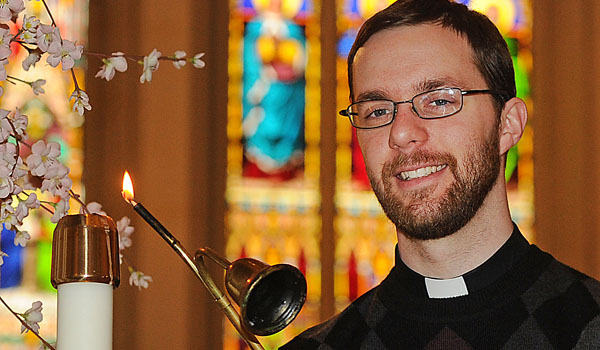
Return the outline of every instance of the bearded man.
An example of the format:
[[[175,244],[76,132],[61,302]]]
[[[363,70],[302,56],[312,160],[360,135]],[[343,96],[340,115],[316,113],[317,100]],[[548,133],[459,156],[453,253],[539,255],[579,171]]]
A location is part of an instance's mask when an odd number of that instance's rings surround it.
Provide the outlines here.
[[[460,4],[444,0],[399,0],[364,23],[348,56],[348,69],[351,105],[340,113],[348,118],[355,128],[372,186],[386,214],[396,227],[398,241],[395,266],[383,282],[356,300],[338,316],[301,334],[281,349],[600,349],[600,283],[555,260],[551,255],[528,243],[511,220],[504,177],[506,154],[521,138],[527,119],[526,104],[517,97],[512,61],[505,40],[488,18]]]

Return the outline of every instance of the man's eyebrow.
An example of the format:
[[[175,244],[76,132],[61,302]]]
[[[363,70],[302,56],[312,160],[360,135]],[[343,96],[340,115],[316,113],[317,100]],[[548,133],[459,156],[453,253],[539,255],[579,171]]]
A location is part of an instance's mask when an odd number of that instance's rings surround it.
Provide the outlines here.
[[[458,80],[448,76],[437,78],[425,79],[414,84],[412,88],[413,90],[413,94],[416,94],[444,87],[454,87],[465,88],[465,84]],[[389,94],[383,90],[379,89],[374,90],[366,91],[357,95],[355,101],[358,102],[367,100],[380,99],[391,99]]]
[[[463,88],[465,84],[453,78],[449,77],[439,77],[441,78],[427,79],[419,82],[414,85],[414,89],[416,93],[429,91],[432,90],[444,87],[456,87]]]
[[[368,100],[379,99],[389,99],[389,96],[384,91],[377,89],[378,90],[373,90],[364,92],[356,96],[356,102]]]

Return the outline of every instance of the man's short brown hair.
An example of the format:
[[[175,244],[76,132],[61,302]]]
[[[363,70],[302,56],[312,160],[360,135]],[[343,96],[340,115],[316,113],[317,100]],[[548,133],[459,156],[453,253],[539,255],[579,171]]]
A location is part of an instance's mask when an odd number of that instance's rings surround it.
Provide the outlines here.
[[[350,91],[350,98],[354,103],[352,66],[354,58],[359,48],[363,46],[371,36],[383,30],[396,27],[424,24],[436,24],[452,30],[466,38],[473,52],[473,59],[476,66],[486,81],[488,89],[505,93],[505,96],[494,95],[496,109],[499,113],[508,99],[516,96],[516,89],[512,59],[506,42],[496,27],[485,15],[469,9],[464,5],[447,0],[399,0],[371,17],[362,25],[348,56],[348,80]]]

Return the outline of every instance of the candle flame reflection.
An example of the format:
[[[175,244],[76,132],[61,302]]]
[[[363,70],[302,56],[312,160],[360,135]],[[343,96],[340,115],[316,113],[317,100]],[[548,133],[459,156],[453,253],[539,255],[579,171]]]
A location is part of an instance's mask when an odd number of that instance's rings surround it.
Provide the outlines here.
[[[134,193],[133,184],[130,176],[128,172],[126,170],[123,177],[123,180],[122,195],[125,200],[131,203],[134,198]]]

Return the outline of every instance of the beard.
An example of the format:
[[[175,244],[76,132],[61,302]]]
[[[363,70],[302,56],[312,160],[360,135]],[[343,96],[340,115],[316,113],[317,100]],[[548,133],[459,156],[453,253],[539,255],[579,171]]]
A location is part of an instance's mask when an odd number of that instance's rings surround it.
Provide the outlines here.
[[[381,182],[377,180],[372,172],[368,170],[369,179],[376,195],[386,215],[394,224],[399,232],[403,233],[406,237],[421,240],[430,240],[442,238],[451,235],[463,227],[474,217],[499,176],[500,164],[498,126],[496,126],[485,139],[473,144],[468,147],[463,164],[458,165],[455,157],[448,153],[436,153],[422,150],[409,155],[401,154],[391,161],[385,163],[382,170]],[[446,164],[453,175],[454,181],[446,191],[438,199],[430,198],[436,186],[433,186],[403,194],[402,198],[395,194],[393,184],[395,176],[395,170],[402,166],[427,163]]]

